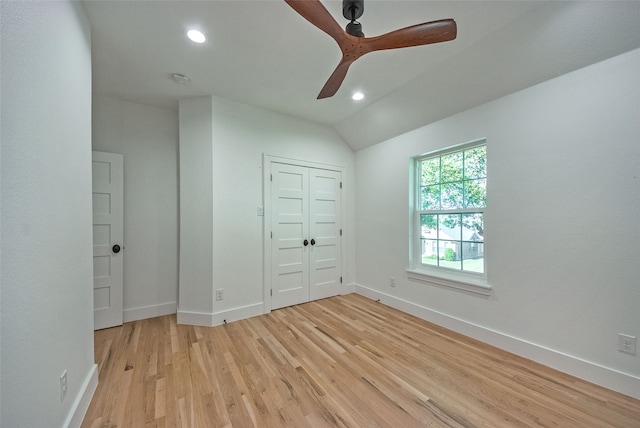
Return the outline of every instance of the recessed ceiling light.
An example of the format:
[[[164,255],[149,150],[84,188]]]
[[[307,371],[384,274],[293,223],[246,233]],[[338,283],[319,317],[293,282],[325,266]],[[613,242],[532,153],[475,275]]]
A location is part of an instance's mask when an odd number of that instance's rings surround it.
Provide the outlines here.
[[[359,92],[355,92],[352,96],[352,99],[356,101],[360,101],[360,100],[364,99],[364,95],[363,93],[358,91]]]
[[[197,30],[193,29],[192,29],[187,32],[187,37],[191,40],[196,43],[203,43],[207,40],[206,39],[205,35],[201,32]]]

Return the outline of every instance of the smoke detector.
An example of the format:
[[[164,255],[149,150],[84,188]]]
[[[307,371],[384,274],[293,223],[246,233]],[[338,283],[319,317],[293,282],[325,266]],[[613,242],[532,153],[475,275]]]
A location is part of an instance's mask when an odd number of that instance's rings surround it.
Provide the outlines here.
[[[171,75],[172,78],[175,83],[185,85],[189,83],[190,82],[190,78],[183,74],[175,73]]]

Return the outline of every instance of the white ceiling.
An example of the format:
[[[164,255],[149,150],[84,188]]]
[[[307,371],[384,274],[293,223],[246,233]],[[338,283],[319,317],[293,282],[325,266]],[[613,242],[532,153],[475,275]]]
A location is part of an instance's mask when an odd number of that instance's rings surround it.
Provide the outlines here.
[[[296,13],[283,0],[177,1],[115,1],[85,0],[84,4],[92,29],[93,81],[94,93],[159,107],[177,109],[177,100],[195,96],[212,95],[329,125],[335,129],[355,151],[507,94],[640,46],[640,2],[597,1],[593,2],[505,1],[442,1],[366,0],[364,16],[359,19],[367,36],[373,36],[418,23],[447,18],[456,19],[459,35],[454,41],[433,45],[370,53],[354,63],[338,93],[332,98],[316,100],[317,95],[340,59],[340,51],[335,42]],[[204,45],[196,45],[185,38],[185,31],[192,26],[199,27],[209,38]],[[345,25],[340,0],[322,0],[341,26]],[[187,75],[192,79],[189,85],[177,85],[171,78],[173,72]],[[353,102],[350,97],[356,89],[366,93],[365,101]]]

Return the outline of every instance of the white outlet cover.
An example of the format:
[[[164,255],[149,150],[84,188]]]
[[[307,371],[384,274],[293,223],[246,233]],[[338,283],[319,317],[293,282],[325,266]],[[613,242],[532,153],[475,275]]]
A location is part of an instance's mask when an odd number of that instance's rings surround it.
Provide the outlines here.
[[[636,354],[636,337],[620,333],[619,335],[618,346],[619,351],[634,355]]]

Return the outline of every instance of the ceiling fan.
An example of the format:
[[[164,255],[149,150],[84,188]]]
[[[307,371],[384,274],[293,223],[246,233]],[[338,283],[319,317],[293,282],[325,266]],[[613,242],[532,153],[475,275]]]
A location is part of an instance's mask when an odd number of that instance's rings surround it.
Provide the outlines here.
[[[333,38],[338,44],[342,52],[342,59],[316,98],[321,99],[333,96],[338,90],[346,76],[349,66],[359,58],[369,52],[439,43],[455,39],[457,34],[457,27],[454,19],[445,19],[415,25],[397,30],[375,37],[365,37],[362,31],[362,26],[356,19],[361,18],[364,8],[364,0],[343,0],[343,16],[350,21],[344,31],[319,0],[285,0],[287,4],[308,21]]]

